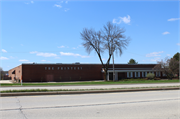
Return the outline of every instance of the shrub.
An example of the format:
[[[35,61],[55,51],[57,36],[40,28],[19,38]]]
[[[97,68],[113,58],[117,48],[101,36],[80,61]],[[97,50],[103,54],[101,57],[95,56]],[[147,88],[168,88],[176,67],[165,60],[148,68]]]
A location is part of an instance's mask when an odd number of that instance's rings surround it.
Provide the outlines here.
[[[152,73],[148,73],[146,77],[149,79],[153,79],[155,75]]]

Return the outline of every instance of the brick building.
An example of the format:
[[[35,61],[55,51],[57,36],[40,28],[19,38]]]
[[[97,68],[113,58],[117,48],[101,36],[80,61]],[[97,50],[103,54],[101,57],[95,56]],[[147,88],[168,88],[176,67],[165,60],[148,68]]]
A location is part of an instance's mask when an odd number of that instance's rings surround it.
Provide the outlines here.
[[[99,80],[103,80],[103,69],[101,64],[82,64],[78,63],[72,64],[63,64],[59,63],[53,64],[38,64],[34,63],[32,64],[23,64],[16,67],[12,69],[10,69],[8,73],[12,80],[23,80],[23,82],[48,82],[53,81],[57,82],[70,81],[82,81]],[[163,76],[162,72],[156,71],[153,70],[153,67],[157,64],[115,64],[115,79],[118,80],[126,78],[142,78],[146,77],[146,74],[150,72],[155,74],[156,77],[160,77],[161,79],[164,75]],[[113,76],[113,68],[112,64],[109,65],[108,76],[108,80],[112,80]]]

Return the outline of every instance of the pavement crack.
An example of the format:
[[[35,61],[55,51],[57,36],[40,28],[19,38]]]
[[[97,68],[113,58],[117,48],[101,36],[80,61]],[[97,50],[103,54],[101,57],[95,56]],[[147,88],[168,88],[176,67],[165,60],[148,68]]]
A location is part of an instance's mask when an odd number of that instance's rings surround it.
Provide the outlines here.
[[[176,98],[172,99],[166,99],[152,100],[137,101],[123,102],[109,103],[96,104],[92,104],[78,105],[72,105],[60,106],[56,106],[42,107],[37,107],[23,108],[22,107],[20,104],[20,103],[19,99],[17,99],[20,106],[20,108],[10,109],[6,109],[0,110],[1,111],[5,111],[16,110],[20,110],[22,114],[23,114],[26,119],[27,119],[27,118],[23,112],[22,110],[37,109],[44,109],[59,108],[66,108],[79,107],[94,106],[99,106],[114,105],[128,104],[133,103],[139,103],[152,102],[169,101],[176,100],[180,100],[180,98]]]
[[[21,114],[23,115],[25,119],[28,119],[24,113],[23,114],[22,104],[21,106],[20,101],[16,96],[17,102],[17,103],[20,107],[17,109],[20,110]]]

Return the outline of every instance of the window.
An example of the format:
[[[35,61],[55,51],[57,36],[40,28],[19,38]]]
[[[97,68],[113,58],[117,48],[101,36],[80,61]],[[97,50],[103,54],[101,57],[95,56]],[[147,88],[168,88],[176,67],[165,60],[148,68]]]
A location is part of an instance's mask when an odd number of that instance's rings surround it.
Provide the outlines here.
[[[78,69],[79,71],[79,66]]]
[[[129,78],[129,72],[127,72],[127,78]]]
[[[129,77],[132,77],[131,72],[129,72]]]
[[[161,72],[159,70],[159,75],[161,78]]]
[[[48,67],[49,70],[52,68]]]
[[[61,67],[61,70],[63,70],[63,67]]]
[[[74,67],[71,67],[71,71],[73,68]]]
[[[146,77],[147,73],[148,72],[142,72],[144,73],[144,77]]]
[[[54,70],[54,67],[52,67],[52,70]]]
[[[144,72],[142,72],[142,77],[144,77]]]
[[[47,67],[45,67],[45,70],[47,70]]]
[[[58,69],[59,71],[59,66]]]
[[[156,72],[156,76],[159,77],[159,72]]]
[[[69,67],[66,68],[69,70]]]
[[[138,72],[134,72],[136,73],[135,76],[136,77],[138,77]]]
[[[138,77],[140,77],[140,72],[138,72]]]
[[[133,77],[133,72],[131,72],[131,77]]]
[[[66,70],[66,67],[64,67],[64,70]]]
[[[81,69],[82,71],[82,66]]]
[[[76,67],[74,67],[74,70],[76,70]]]

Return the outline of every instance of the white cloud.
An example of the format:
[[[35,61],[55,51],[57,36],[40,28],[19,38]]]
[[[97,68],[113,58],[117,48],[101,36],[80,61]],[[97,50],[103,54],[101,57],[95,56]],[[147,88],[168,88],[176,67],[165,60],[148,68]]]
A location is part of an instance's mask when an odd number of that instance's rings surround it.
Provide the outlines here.
[[[149,54],[146,54],[146,57],[151,57],[160,56],[162,56],[158,54],[163,53],[163,51],[159,51],[161,52],[153,52]]]
[[[71,53],[67,52],[69,53],[61,52],[59,53],[63,56],[73,56],[78,57],[78,56],[82,58],[89,58],[91,56],[85,56],[78,54]]]
[[[169,54],[167,54],[167,56],[172,56]]]
[[[74,46],[72,49],[76,49]]]
[[[115,23],[120,24],[122,21],[120,18],[119,23],[117,20],[119,19],[113,19],[113,23]]]
[[[41,60],[41,62],[45,62],[47,60]]]
[[[152,59],[149,61],[155,62],[160,61],[160,58],[158,57],[153,59]]]
[[[69,1],[64,2],[67,4],[68,2]]]
[[[6,53],[7,51],[4,49],[2,49],[2,52]]]
[[[61,45],[63,46],[58,46],[58,48],[65,48],[65,46]]]
[[[60,52],[61,55],[70,56],[82,56],[80,54],[68,53]]]
[[[170,33],[166,31],[166,32],[161,33],[164,35],[169,34],[170,34]]]
[[[0,59],[1,60],[8,60],[8,58],[6,57],[1,56]]]
[[[53,53],[46,53],[34,51],[29,53],[32,54],[36,54],[37,56],[48,57],[56,57],[57,55]]]
[[[24,62],[25,60],[25,62],[30,60],[22,59],[18,61]]]
[[[63,11],[68,12],[66,11],[71,10],[67,8]]]
[[[180,43],[178,43],[176,44],[180,46]]]
[[[53,6],[60,8],[63,6],[56,4]]]
[[[44,53],[40,52],[35,55],[39,56],[48,57],[53,57],[58,56],[56,54],[52,53]]]
[[[103,58],[102,61],[103,59],[103,61],[107,59]]]
[[[29,3],[33,4],[34,2],[35,1],[31,1],[29,2],[25,2],[25,4],[31,4]]]
[[[21,46],[24,46],[22,43]]]
[[[124,23],[128,24],[129,22],[130,24],[130,16],[128,14],[128,17],[120,17]]]
[[[130,17],[128,14],[127,17],[120,17],[117,19],[113,19],[113,23],[121,24],[119,23],[124,22],[126,24],[130,24],[130,20],[131,22]]]
[[[173,21],[180,20],[180,18],[170,18],[172,19],[168,19],[168,21]]]

